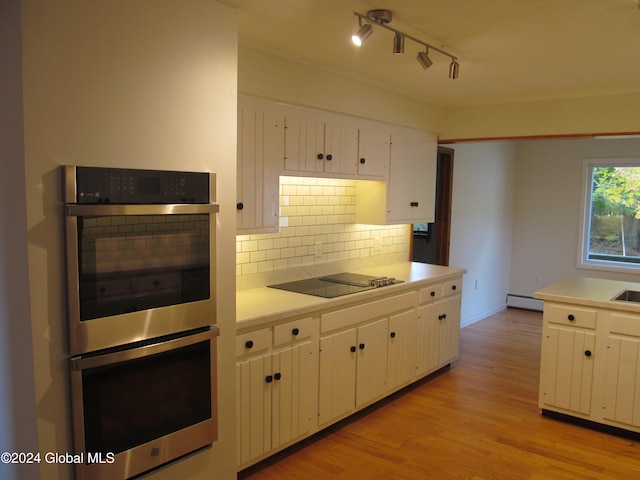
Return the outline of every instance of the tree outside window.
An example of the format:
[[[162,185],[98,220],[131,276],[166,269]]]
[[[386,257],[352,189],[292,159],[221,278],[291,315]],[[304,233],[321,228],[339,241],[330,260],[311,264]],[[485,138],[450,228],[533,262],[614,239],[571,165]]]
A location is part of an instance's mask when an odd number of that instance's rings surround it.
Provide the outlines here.
[[[640,267],[640,162],[636,165],[614,165],[608,164],[590,165],[590,205],[588,223],[588,247],[586,258],[583,258],[583,263],[598,262],[614,265],[623,265],[627,267]]]

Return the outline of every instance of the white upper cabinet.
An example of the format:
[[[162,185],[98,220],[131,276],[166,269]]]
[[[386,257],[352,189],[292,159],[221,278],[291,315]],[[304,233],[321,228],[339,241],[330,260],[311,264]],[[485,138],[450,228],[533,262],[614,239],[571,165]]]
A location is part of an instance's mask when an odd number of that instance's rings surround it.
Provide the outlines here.
[[[278,231],[278,181],[279,163],[283,155],[284,145],[283,137],[284,125],[284,115],[268,105],[256,107],[248,104],[239,106],[238,113],[237,197],[237,221],[236,225],[238,233],[273,232]]]
[[[424,132],[420,134],[391,134],[391,140],[388,182],[372,181],[359,182],[356,188],[356,223],[371,224],[392,224],[429,223],[435,221],[435,206],[437,155],[437,142],[434,135]]]
[[[388,175],[391,139],[389,132],[383,132],[359,128],[358,145],[358,159],[357,170],[358,176],[367,177],[378,177],[386,179]]]
[[[357,171],[358,141],[358,129],[333,122],[326,122],[311,115],[299,115],[295,113],[286,114],[285,127],[285,146],[283,171],[292,175],[301,174],[312,174],[316,175],[331,174],[327,176],[355,175]]]

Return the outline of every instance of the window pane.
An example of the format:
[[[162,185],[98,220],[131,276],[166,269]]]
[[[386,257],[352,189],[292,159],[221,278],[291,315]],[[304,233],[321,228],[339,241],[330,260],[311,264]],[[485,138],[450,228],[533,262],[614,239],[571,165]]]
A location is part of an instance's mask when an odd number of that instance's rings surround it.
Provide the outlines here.
[[[591,194],[588,260],[615,262],[626,264],[640,263],[640,166],[610,166],[593,166],[591,178]]]

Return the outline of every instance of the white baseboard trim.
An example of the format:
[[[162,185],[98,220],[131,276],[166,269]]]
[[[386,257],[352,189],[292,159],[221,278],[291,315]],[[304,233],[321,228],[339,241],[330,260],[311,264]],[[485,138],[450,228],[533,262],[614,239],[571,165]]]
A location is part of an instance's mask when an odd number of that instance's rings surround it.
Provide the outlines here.
[[[461,322],[461,328],[463,328],[486,318],[490,316],[500,312],[506,309],[505,304],[495,308],[488,311],[477,314],[471,317],[462,319]]]
[[[507,294],[507,306],[510,307],[538,311],[543,312],[543,301],[535,298],[517,295]]]

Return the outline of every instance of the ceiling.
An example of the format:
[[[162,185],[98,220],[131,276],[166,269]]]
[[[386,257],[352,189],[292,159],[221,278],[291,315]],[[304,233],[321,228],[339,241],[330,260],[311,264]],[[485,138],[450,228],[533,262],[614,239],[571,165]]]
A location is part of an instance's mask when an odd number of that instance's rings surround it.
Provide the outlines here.
[[[637,0],[293,0],[218,0],[239,9],[239,43],[245,46],[307,64],[434,104],[449,107],[640,92],[640,6]],[[368,40],[359,48],[351,44],[350,37],[358,29],[358,19],[353,12],[365,14],[371,9],[390,9],[393,14],[392,27],[457,56],[460,64],[460,77],[454,81],[448,78],[449,57],[430,51],[434,66],[424,71],[415,57],[423,47],[406,39],[404,55],[394,55],[392,51],[393,33],[375,25]]]

